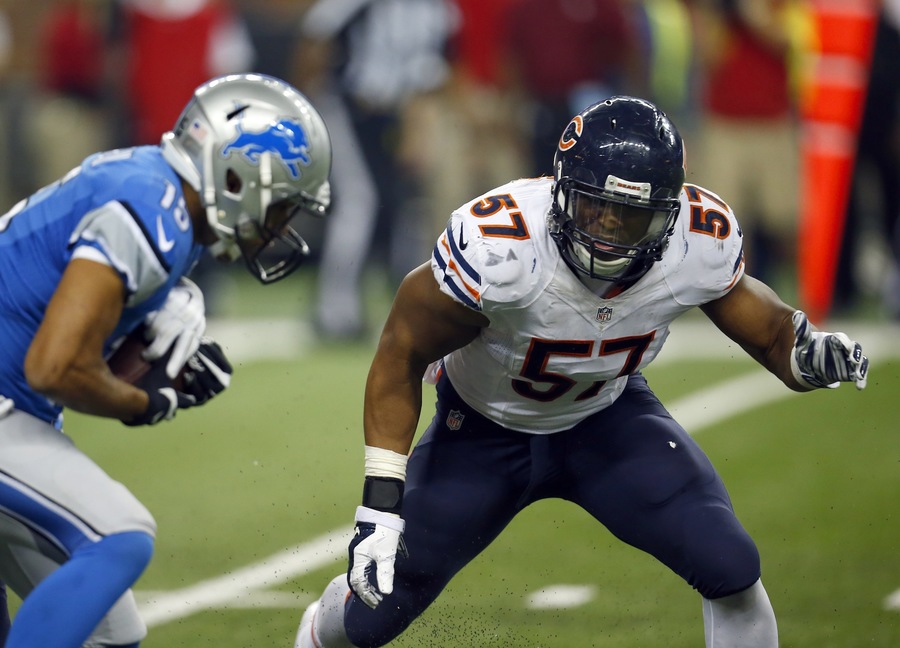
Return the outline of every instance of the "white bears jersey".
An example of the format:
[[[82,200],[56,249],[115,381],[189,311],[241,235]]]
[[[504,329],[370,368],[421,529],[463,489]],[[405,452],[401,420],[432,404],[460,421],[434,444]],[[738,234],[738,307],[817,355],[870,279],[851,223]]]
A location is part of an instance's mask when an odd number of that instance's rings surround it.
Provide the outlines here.
[[[724,296],[744,274],[742,233],[730,208],[716,195],[695,185],[685,185],[681,195],[681,208],[664,256],[635,284],[617,296],[598,298],[565,263],[548,229],[552,179],[547,177],[513,181],[477,198],[453,212],[446,230],[439,238],[432,257],[432,269],[442,291],[468,307],[482,312],[491,322],[474,341],[443,358],[443,367],[457,392],[474,409],[505,428],[542,435],[570,428],[586,417],[609,406],[623,392],[628,375],[643,369],[657,356],[668,335],[670,323],[687,310]]]

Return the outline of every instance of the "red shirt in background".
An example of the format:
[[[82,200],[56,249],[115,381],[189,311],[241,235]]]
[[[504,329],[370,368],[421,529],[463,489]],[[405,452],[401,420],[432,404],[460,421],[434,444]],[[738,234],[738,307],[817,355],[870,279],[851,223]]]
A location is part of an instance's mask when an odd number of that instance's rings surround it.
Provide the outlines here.
[[[454,43],[456,58],[474,81],[485,85],[493,85],[498,82],[501,33],[507,28],[504,19],[507,8],[518,0],[456,0],[456,4],[460,12],[462,25],[455,36]]]
[[[224,8],[214,1],[192,14],[168,18],[158,14],[152,14],[130,4],[125,5],[125,30],[126,46],[129,53],[127,81],[128,102],[133,122],[132,144],[157,144],[163,133],[172,128],[176,119],[196,88],[213,76],[208,64],[211,39],[219,22],[229,17]]]
[[[705,102],[710,112],[724,117],[745,118],[782,118],[791,111],[792,105],[788,75],[787,54],[778,52],[760,41],[749,28],[736,19],[730,19],[729,24],[729,38],[723,59],[719,64],[708,71]]]
[[[636,46],[631,25],[621,0],[520,0],[510,5],[506,23],[496,38],[505,38],[509,45],[509,52],[530,91],[540,97],[562,99],[575,87],[583,83],[604,82],[614,73],[623,71]]]
[[[105,41],[104,33],[96,21],[97,15],[91,7],[84,7],[77,2],[57,6],[48,16],[41,32],[40,52],[43,60],[42,83],[46,89],[63,94],[72,95],[91,100],[98,100],[102,93]]]

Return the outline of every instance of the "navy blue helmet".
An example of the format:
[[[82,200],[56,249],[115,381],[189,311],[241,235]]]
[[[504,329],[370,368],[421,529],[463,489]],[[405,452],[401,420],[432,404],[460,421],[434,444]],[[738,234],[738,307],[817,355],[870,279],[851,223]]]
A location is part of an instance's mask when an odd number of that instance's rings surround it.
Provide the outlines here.
[[[662,111],[648,101],[626,96],[615,96],[591,106],[574,117],[562,133],[554,159],[553,203],[551,209],[551,233],[568,265],[578,272],[593,278],[630,285],[644,275],[662,256],[679,210],[680,194],[684,180],[684,157],[682,140],[674,125]]]

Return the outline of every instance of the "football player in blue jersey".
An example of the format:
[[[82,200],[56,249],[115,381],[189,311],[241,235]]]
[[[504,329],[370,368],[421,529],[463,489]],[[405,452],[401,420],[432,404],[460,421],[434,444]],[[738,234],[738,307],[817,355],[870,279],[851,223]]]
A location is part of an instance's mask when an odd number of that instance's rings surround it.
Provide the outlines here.
[[[303,95],[279,79],[250,74],[219,77],[198,88],[162,144],[96,153],[58,181],[27,198],[0,217],[0,451],[0,577],[23,601],[9,631],[6,648],[76,648],[82,646],[137,646],[147,633],[130,590],[152,557],[156,524],[150,512],[121,484],[112,479],[62,432],[64,408],[139,426],[172,419],[180,409],[202,405],[228,386],[232,369],[218,344],[202,336],[205,326],[203,295],[186,277],[205,249],[226,262],[241,258],[261,283],[275,282],[297,268],[309,250],[290,222],[301,211],[324,216],[330,201],[331,144],[324,121]],[[141,326],[148,345],[143,353],[151,368],[132,384],[114,375],[106,361],[116,344]]]
[[[846,334],[818,332],[803,315],[745,272],[741,231],[729,205],[712,191],[685,182],[683,142],[673,123],[654,104],[631,97],[612,97],[576,115],[562,133],[554,159],[554,176],[513,181],[470,201],[454,211],[428,262],[410,273],[399,288],[369,372],[364,407],[365,477],[347,573],[336,577],[302,617],[295,641],[296,648],[374,647],[389,643],[431,604],[455,574],[486,548],[521,510],[540,499],[557,498],[575,502],[620,539],[658,559],[701,595],[707,647],[776,647],[776,618],[761,580],[761,560],[755,543],[736,517],[724,484],[703,451],[660,403],[640,372],[660,351],[673,319],[695,307],[792,390],[803,391],[851,382],[864,389],[869,361]],[[421,411],[423,375],[437,383],[437,411],[423,436],[409,455]]]

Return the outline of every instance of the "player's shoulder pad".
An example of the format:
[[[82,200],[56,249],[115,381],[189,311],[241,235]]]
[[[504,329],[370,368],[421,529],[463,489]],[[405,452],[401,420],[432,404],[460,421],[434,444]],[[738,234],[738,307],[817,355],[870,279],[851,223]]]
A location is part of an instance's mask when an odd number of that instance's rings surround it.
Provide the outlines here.
[[[684,292],[699,291],[715,296],[723,294],[729,290],[744,273],[743,233],[733,210],[720,196],[709,190],[693,184],[685,184],[681,197],[681,208],[667,251],[662,262],[670,278],[680,275],[692,284],[692,288],[684,287]]]
[[[192,223],[184,202],[184,197],[179,178],[162,157],[157,147],[137,147],[106,152],[90,157],[85,164],[89,174],[93,176],[97,193],[107,202],[117,201],[127,211],[144,233],[147,240],[162,264],[167,267],[177,265],[182,258],[190,255],[193,244]]]
[[[540,276],[541,259],[534,236],[546,234],[546,199],[535,202],[529,180],[520,180],[500,187],[465,204],[452,214],[445,231],[440,235],[432,257],[433,271],[443,290],[469,307],[481,310],[488,304],[520,304],[544,286],[536,278]]]

